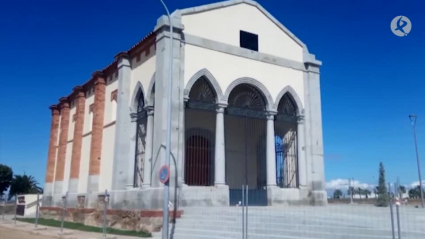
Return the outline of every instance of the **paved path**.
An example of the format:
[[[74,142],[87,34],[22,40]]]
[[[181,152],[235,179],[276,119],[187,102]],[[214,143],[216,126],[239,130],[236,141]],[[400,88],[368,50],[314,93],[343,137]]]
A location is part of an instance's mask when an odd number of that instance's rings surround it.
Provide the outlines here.
[[[34,224],[19,222],[18,221],[16,226],[13,221],[11,216],[7,216],[5,221],[0,220],[0,239],[34,239],[53,238],[76,239],[103,239],[103,235],[100,233],[86,232],[82,231],[72,230],[65,229],[66,235],[59,235],[60,230],[59,228],[51,227],[39,226],[40,228],[44,228],[44,230],[34,230]],[[108,235],[107,239],[140,239],[140,237],[122,236]],[[155,237],[151,237],[150,239],[155,239]]]
[[[8,228],[1,226],[0,227],[0,238],[3,239],[39,239],[52,238],[54,237],[49,237],[38,235],[34,235],[29,232],[25,231],[22,231],[14,229]]]

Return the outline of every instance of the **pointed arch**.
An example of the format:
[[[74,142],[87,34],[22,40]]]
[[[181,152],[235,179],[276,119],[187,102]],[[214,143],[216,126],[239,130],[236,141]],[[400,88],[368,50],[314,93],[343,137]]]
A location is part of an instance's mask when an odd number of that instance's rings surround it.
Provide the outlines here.
[[[281,90],[276,99],[274,107],[277,111],[280,102],[286,93],[292,101],[296,104],[296,112],[297,116],[302,115],[304,111],[304,108],[300,99],[298,95],[292,87],[288,85]]]
[[[139,80],[136,84],[135,88],[134,88],[130,104],[130,108],[132,113],[137,113],[137,109],[140,95],[141,93],[143,97],[145,97],[145,92],[143,88],[143,86]],[[147,105],[146,99],[144,98],[144,105]]]
[[[234,88],[239,85],[243,84],[247,84],[252,86],[258,90],[262,95],[265,101],[266,105],[266,111],[275,110],[273,100],[270,93],[267,89],[262,83],[255,79],[247,77],[243,77],[235,80],[228,86],[222,100],[228,103],[229,97]]]
[[[155,105],[154,104],[155,88],[155,73],[154,73],[151,78],[146,94],[146,96],[145,101],[146,99],[146,105],[151,106]]]
[[[203,77],[207,80],[214,90],[217,98],[216,101],[217,103],[221,101],[223,95],[222,91],[218,82],[212,74],[205,68],[200,70],[192,76],[186,85],[184,92],[184,96],[185,100],[189,99],[189,94],[191,89],[197,80]]]

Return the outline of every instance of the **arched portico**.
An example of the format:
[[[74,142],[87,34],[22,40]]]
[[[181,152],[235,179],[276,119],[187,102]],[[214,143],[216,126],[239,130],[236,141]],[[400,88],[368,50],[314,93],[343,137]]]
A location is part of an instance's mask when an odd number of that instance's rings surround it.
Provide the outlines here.
[[[188,83],[185,92],[185,148],[184,171],[184,182],[190,186],[213,186],[216,178],[214,174],[217,162],[215,151],[215,143],[216,119],[217,115],[216,111],[219,100],[218,94],[221,94],[221,90],[218,88],[218,84],[211,74],[207,70],[203,69],[194,75]]]
[[[279,187],[284,188],[297,188],[301,185],[305,185],[306,181],[305,177],[305,173],[304,142],[304,128],[302,112],[303,112],[303,107],[300,99],[292,87],[286,86],[279,94],[276,100],[275,107],[277,110],[277,114],[274,121],[275,133],[276,168],[276,182]]]
[[[148,187],[151,185],[152,169],[152,145],[153,137],[154,117],[153,113],[154,105],[154,74],[148,89],[147,98],[143,86],[139,81],[138,81],[133,91],[132,97],[130,102],[132,129],[134,129],[131,139],[130,152],[134,152],[134,154],[130,154],[133,159],[129,161],[133,164],[130,166],[134,169],[132,173],[133,177],[133,187]]]
[[[234,88],[242,84],[250,85],[258,90],[258,91],[263,97],[264,101],[266,105],[265,106],[267,111],[273,110],[274,105],[272,96],[271,95],[267,88],[259,81],[255,79],[248,77],[243,77],[235,80],[228,86],[223,97],[223,101],[227,103],[229,100],[230,95]]]
[[[268,117],[271,112],[272,100],[270,95],[264,86],[256,80],[249,78],[241,78],[232,83],[226,91],[225,98],[228,103],[224,122],[226,158],[226,182],[229,186],[230,204],[238,203],[241,199],[241,189],[242,185],[248,185],[249,191],[249,200],[251,205],[267,205],[267,187],[270,181],[268,178],[270,173],[268,167],[275,167],[269,164],[268,155],[268,149],[270,145],[268,141]],[[271,160],[272,165],[275,160]],[[271,170],[272,175],[275,170]],[[273,140],[270,144],[274,145]]]

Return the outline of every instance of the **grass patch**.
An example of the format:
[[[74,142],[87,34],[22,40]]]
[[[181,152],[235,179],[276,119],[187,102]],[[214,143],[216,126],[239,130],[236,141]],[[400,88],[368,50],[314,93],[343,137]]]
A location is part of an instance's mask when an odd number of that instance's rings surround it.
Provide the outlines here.
[[[69,229],[83,231],[101,233],[103,233],[103,228],[91,226],[88,226],[81,223],[71,222],[64,221],[64,228]],[[106,230],[107,234],[118,235],[128,236],[143,237],[152,237],[151,233],[144,231],[130,231],[122,230],[111,228],[107,228]],[[38,220],[38,224],[41,225],[55,227],[61,227],[61,221],[59,221],[51,219],[47,219],[39,218]],[[30,223],[35,223],[35,218],[17,218],[18,221]]]

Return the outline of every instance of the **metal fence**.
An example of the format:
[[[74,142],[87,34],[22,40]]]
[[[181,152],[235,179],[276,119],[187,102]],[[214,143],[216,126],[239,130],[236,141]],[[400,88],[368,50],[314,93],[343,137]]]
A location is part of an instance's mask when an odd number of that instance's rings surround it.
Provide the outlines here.
[[[299,204],[272,206],[260,206],[251,204],[250,189],[249,185],[241,185],[239,192],[241,200],[240,204],[225,206],[187,206],[179,208],[184,211],[182,217],[169,227],[173,228],[171,235],[174,239],[187,238],[246,238],[264,239],[272,238],[295,239],[344,239],[348,238],[367,239],[387,238],[392,239],[420,239],[425,238],[425,210],[420,207],[420,201],[411,200],[407,203],[398,197],[398,190],[395,190],[395,184],[387,185],[387,194],[388,204],[383,206],[376,206],[377,197],[356,199],[351,204],[349,199],[329,199],[327,205],[317,206]],[[214,200],[222,196],[218,193],[209,199]],[[198,193],[199,200],[204,199],[205,195]]]

